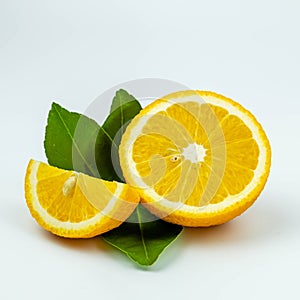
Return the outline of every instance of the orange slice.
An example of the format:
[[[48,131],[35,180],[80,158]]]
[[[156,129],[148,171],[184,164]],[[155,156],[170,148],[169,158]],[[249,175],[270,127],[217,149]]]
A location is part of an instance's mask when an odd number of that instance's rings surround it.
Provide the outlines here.
[[[90,238],[110,230],[120,225],[123,221],[129,217],[139,202],[139,196],[136,191],[125,184],[106,181],[88,176],[84,174],[60,169],[37,161],[31,160],[28,166],[25,179],[25,195],[27,204],[32,215],[43,228],[59,236],[74,238]]]
[[[262,127],[251,113],[234,101],[221,95],[212,92],[198,91],[183,91],[168,95],[155,101],[140,112],[129,125],[122,139],[119,152],[122,170],[127,183],[138,188],[144,205],[153,213],[167,221],[187,226],[209,226],[223,223],[241,214],[255,201],[265,185],[270,169],[271,151],[268,139]]]

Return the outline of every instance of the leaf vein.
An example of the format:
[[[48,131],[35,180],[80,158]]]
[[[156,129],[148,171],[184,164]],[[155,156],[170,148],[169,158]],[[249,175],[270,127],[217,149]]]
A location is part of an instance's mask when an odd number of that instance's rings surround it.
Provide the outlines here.
[[[141,237],[142,243],[144,249],[145,255],[147,260],[149,260],[148,252],[147,249],[144,237],[143,225],[138,207],[137,208],[137,213],[139,228],[141,233]]]

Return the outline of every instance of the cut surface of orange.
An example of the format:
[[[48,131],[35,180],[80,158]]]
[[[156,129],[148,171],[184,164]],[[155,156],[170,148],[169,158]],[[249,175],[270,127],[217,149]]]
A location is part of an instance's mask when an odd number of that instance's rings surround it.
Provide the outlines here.
[[[129,217],[139,202],[139,196],[136,191],[125,184],[106,181],[83,174],[72,171],[68,171],[53,167],[41,162],[31,160],[28,165],[25,180],[25,196],[27,204],[32,215],[43,228],[59,236],[74,238],[89,238],[101,234],[118,226]]]
[[[122,138],[119,152],[122,171],[127,183],[138,188],[142,201],[149,210],[164,220],[186,226],[208,226],[220,224],[230,220],[239,215],[252,205],[264,187],[270,170],[271,156],[270,144],[262,127],[251,113],[234,101],[216,93],[204,91],[183,91],[171,94],[155,101],[142,110],[128,126]]]

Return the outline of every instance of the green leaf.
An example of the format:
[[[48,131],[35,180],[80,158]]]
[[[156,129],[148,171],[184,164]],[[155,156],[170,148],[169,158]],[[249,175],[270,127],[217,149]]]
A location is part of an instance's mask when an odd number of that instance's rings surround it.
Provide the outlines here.
[[[49,164],[63,169],[76,171],[85,173],[98,178],[98,174],[95,162],[95,141],[100,132],[104,133],[100,126],[93,120],[83,115],[73,112],[68,111],[56,103],[53,103],[50,111],[49,112],[45,136],[44,145],[46,154]],[[104,138],[102,143],[107,143]]]
[[[182,226],[177,225],[165,222],[161,220],[154,220],[155,217],[148,212],[141,204],[140,204],[125,224],[124,223],[119,227],[102,235],[105,241],[123,252],[131,259],[135,262],[141,265],[148,266],[152,265],[167,246],[176,239],[183,229]]]
[[[100,176],[99,177],[105,180],[122,182],[121,178],[118,176],[115,169],[117,166],[115,167],[112,158],[112,154],[113,140],[109,134],[101,127],[102,130],[98,132],[98,137],[97,135],[95,149],[96,150],[95,157],[96,165]]]
[[[115,96],[114,96],[110,110],[110,114],[111,113],[123,105],[127,103],[133,102],[140,106],[139,102],[137,101],[135,97],[131,95],[126,91],[122,89],[121,89],[117,91]]]
[[[103,132],[100,132],[97,140],[97,154],[96,158],[97,166],[102,179],[113,180],[124,182],[124,180],[120,166],[118,150],[121,138],[131,120],[137,115],[142,108],[139,102],[131,95],[122,89],[117,91],[112,103],[110,115],[107,118],[102,126],[103,131],[108,139],[105,144],[101,142],[104,139]],[[109,164],[111,167],[107,168]]]

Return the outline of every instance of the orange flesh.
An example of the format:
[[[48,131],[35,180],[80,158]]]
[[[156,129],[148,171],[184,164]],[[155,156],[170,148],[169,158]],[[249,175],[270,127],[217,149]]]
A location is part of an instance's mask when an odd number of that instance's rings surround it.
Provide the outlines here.
[[[144,126],[142,134],[136,140],[133,146],[133,158],[137,169],[144,182],[153,188],[160,195],[171,201],[184,203],[188,205],[199,206],[220,202],[229,195],[235,195],[241,192],[251,181],[258,163],[259,148],[250,131],[243,121],[237,117],[229,114],[227,110],[210,104],[200,104],[193,102],[188,102],[181,104],[173,104],[166,111],[153,115]],[[182,155],[187,146],[195,143],[203,146],[206,151],[204,161],[193,162]]]
[[[71,176],[76,176],[73,172],[62,170],[55,168],[50,168],[45,164],[40,164],[37,174],[37,182],[36,191],[39,196],[39,203],[49,214],[59,221],[75,223],[81,222],[90,219],[100,212],[87,200],[87,195],[83,193],[82,189],[78,183],[78,179],[74,178],[74,186],[70,186],[68,193],[63,193],[64,186]],[[110,183],[109,187],[105,184],[106,191],[108,190],[113,194],[116,188],[116,183]],[[101,204],[104,208],[112,195],[106,192],[108,195],[107,199],[101,198]],[[99,181],[97,186],[99,189]]]

